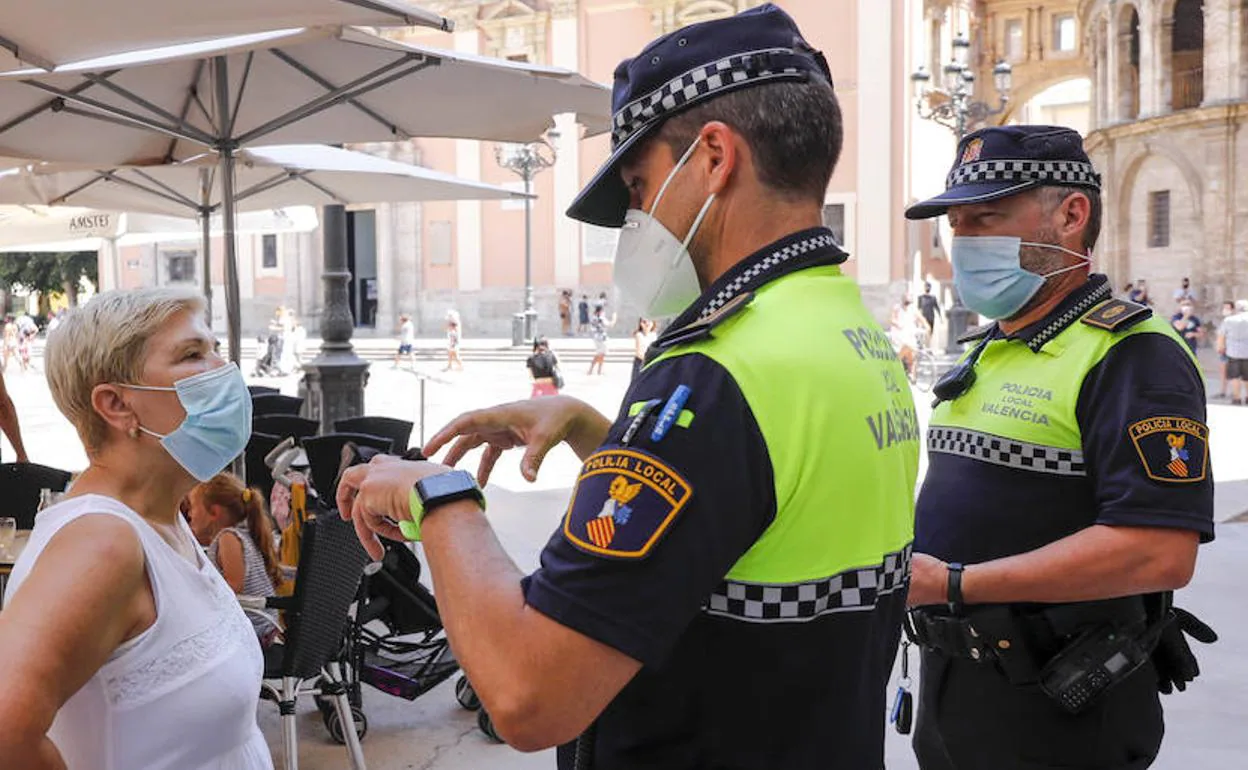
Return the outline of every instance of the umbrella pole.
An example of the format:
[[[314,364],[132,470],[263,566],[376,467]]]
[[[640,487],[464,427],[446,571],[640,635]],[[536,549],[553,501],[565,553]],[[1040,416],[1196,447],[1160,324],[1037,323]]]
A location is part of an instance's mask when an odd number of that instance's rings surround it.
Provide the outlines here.
[[[210,170],[206,168],[200,170],[201,196],[201,205],[199,211],[202,230],[201,252],[203,289],[206,309],[206,323],[211,331],[213,323],[211,253],[210,247],[211,239],[210,207],[208,198],[210,181]]]
[[[222,190],[222,216],[223,220],[225,283],[229,351],[230,361],[240,365],[241,353],[241,317],[237,263],[235,225],[235,149],[228,136],[233,121],[230,104],[227,62],[224,56],[213,59],[215,79],[217,116],[220,121],[220,133],[221,143],[218,147]]]

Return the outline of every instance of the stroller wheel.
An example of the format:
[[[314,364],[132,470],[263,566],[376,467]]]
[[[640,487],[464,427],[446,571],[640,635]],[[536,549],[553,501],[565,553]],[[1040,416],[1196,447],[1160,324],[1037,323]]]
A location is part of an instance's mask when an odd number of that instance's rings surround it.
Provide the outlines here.
[[[333,713],[335,709],[334,702],[330,697],[316,693],[313,697],[316,706],[321,713],[323,718],[327,718],[329,714]],[[316,682],[316,687],[322,690],[330,684],[329,680],[324,677],[320,677]]]
[[[329,711],[322,711],[325,726],[332,740],[341,745],[346,745],[344,730],[336,710],[331,704]],[[351,712],[355,727],[355,731],[358,739],[363,740],[368,730],[368,721],[362,709],[352,706]]]
[[[465,676],[461,676],[457,681],[455,687],[455,695],[458,702],[462,708],[471,711],[478,711],[481,707],[481,702],[471,684]]]
[[[503,739],[497,733],[487,711],[481,708],[478,712],[478,716],[477,720],[479,729],[492,741],[498,743],[503,743]]]

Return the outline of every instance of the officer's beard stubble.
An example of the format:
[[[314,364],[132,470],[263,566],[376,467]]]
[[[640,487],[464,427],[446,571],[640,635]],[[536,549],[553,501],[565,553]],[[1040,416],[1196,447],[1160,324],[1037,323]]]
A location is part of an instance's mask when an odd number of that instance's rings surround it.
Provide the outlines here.
[[[1038,275],[1045,275],[1071,266],[1073,258],[1058,249],[1039,248],[1034,246],[1021,246],[1020,251],[1020,264],[1022,268]],[[1083,274],[1075,269],[1049,278],[1033,298],[1016,314],[1010,320],[1020,318],[1051,299],[1057,294],[1066,292],[1073,281]],[[1039,230],[1033,238],[1027,239],[1032,242],[1061,246],[1057,231],[1049,226]]]

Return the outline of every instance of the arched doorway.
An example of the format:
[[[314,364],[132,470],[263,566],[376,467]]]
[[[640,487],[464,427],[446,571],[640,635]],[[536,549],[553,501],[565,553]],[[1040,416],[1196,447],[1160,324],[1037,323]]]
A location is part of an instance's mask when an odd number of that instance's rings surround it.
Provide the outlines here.
[[[1191,109],[1200,106],[1204,97],[1204,74],[1203,70],[1204,34],[1203,0],[1176,0],[1173,4],[1171,13],[1163,23],[1162,56],[1168,55],[1169,62],[1164,62],[1169,92],[1163,102],[1173,110]]]
[[[1126,246],[1126,260],[1118,266],[1123,270],[1116,280],[1147,280],[1152,298],[1161,311],[1172,312],[1170,297],[1183,277],[1191,277],[1195,285],[1200,286],[1204,280],[1202,267],[1206,243],[1201,221],[1199,196],[1202,184],[1197,171],[1178,148],[1158,146],[1137,156],[1129,164],[1123,179],[1117,209],[1121,240]]]
[[[1012,124],[1031,124],[1067,126],[1086,136],[1091,128],[1092,110],[1092,83],[1089,77],[1079,77],[1056,82],[1043,87],[1033,95],[1021,95],[1025,100],[1016,106],[1012,112],[1008,122]]]

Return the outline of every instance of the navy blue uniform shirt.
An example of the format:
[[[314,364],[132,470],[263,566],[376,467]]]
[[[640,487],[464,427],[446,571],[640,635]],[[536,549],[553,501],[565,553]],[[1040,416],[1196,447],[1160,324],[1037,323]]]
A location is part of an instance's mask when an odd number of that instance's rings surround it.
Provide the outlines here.
[[[1130,427],[1153,416],[1166,415],[1206,423],[1205,382],[1185,349],[1171,337],[1149,333],[1134,335],[1118,342],[1084,377],[1075,408],[1087,470],[1086,476],[1062,476],[980,461],[956,454],[929,452],[930,464],[917,501],[915,550],[946,561],[977,563],[1031,551],[1094,525],[1161,527],[1197,531],[1205,542],[1213,539],[1213,479],[1209,472],[1200,483],[1176,484],[1153,480],[1130,435]],[[1013,336],[1021,343],[1056,334],[1054,323],[1063,328],[1079,321],[1081,314],[1063,318],[1067,311],[1097,293],[1110,295],[1105,276],[1093,275],[1087,284],[1064,301],[1047,317]]]

